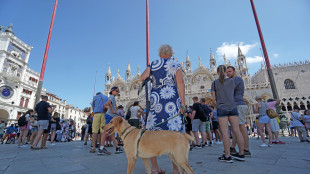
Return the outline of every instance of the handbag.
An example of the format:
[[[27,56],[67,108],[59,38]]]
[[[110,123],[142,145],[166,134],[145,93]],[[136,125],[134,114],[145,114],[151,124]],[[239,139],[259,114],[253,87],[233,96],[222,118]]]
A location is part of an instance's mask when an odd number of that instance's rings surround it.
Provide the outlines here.
[[[274,110],[270,108],[271,109],[267,109],[267,114],[270,118],[271,119],[278,117],[278,115]]]

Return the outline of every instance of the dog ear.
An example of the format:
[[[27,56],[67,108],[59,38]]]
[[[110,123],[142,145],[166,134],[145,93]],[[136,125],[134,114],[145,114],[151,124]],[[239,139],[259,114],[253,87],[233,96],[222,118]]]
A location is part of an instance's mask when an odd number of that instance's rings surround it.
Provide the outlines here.
[[[118,124],[121,124],[123,121],[124,120],[120,117],[119,116],[117,122],[118,120]]]

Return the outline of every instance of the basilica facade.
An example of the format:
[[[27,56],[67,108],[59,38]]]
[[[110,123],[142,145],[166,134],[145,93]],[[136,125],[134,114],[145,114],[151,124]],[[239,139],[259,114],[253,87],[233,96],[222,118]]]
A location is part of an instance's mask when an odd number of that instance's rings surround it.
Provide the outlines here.
[[[309,89],[310,79],[306,77],[310,77],[310,64],[308,61],[293,63],[285,65],[272,66],[279,96],[281,100],[282,109],[288,118],[294,105],[299,106],[302,110],[309,109],[310,94]],[[204,66],[201,62],[201,58],[198,57],[199,64],[197,68],[193,69],[191,65],[191,59],[187,53],[185,60],[181,62],[183,71],[183,76],[185,84],[185,97],[186,105],[193,105],[192,97],[196,96],[200,98],[205,98],[208,105],[215,105],[211,95],[211,85],[214,80],[218,78],[216,71],[217,65],[216,59],[214,57],[212,51],[210,51],[209,67]],[[273,97],[266,69],[264,64],[262,63],[257,73],[251,77],[248,72],[248,68],[246,58],[238,46],[238,56],[234,65],[227,61],[225,55],[223,57],[224,61],[224,65],[229,66],[234,66],[238,75],[244,80],[245,88],[244,98],[248,106],[247,122],[252,123],[258,115],[258,114],[254,112],[254,105],[256,104],[255,97],[261,95],[265,99]],[[140,101],[142,107],[145,107],[145,98],[138,95],[138,90],[143,81],[139,80],[141,75],[139,66],[137,72],[133,77],[130,64],[128,64],[124,80],[117,69],[117,77],[112,77],[110,66],[105,76],[105,94],[108,95],[110,88],[117,85],[120,89],[120,94],[116,97],[117,105],[123,105],[127,109],[132,105],[134,101]]]

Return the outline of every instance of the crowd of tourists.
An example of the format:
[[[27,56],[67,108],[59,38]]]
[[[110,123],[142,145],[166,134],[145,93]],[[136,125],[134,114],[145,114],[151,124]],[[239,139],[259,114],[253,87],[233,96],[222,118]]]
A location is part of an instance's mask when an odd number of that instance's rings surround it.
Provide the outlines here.
[[[75,138],[76,134],[76,130],[74,122],[70,120],[63,120],[59,118],[59,114],[56,112],[53,113],[53,107],[49,105],[47,96],[43,96],[42,101],[37,104],[35,110],[29,110],[17,120],[19,122],[6,127],[4,121],[1,121],[0,128],[0,139],[2,145],[4,143],[9,144],[13,144],[17,143],[19,148],[25,148],[29,146],[33,149],[48,149],[47,142],[49,140],[49,145],[54,146],[56,142],[67,142],[71,141]],[[41,140],[40,147],[36,147],[39,141]]]
[[[97,155],[109,155],[112,153],[105,148],[115,146],[115,154],[123,153],[121,146],[123,145],[122,141],[117,133],[109,137],[103,130],[104,126],[110,122],[113,117],[119,116],[125,118],[130,125],[149,130],[166,130],[184,132],[195,136],[195,141],[191,142],[191,148],[202,148],[216,144],[223,144],[225,153],[218,157],[219,161],[232,163],[234,159],[238,161],[245,161],[245,156],[251,156],[251,148],[249,142],[249,135],[254,134],[261,138],[262,142],[261,147],[266,148],[274,145],[286,143],[279,140],[279,117],[276,112],[276,107],[281,101],[272,99],[264,100],[262,96],[256,96],[255,112],[258,113],[258,117],[251,127],[246,121],[246,116],[248,108],[243,98],[244,92],[244,83],[241,77],[237,77],[235,67],[220,65],[217,69],[218,79],[214,80],[211,86],[212,96],[214,102],[206,102],[204,98],[192,97],[193,105],[189,106],[185,105],[185,89],[182,72],[181,64],[172,58],[173,54],[172,48],[168,45],[162,45],[159,50],[159,55],[160,59],[153,61],[146,69],[141,76],[142,81],[148,78],[152,77],[152,88],[150,92],[150,110],[147,111],[141,107],[137,101],[125,111],[122,105],[117,106],[115,97],[121,93],[117,85],[111,88],[109,97],[99,92],[93,97],[92,106],[93,113],[88,116],[86,125],[82,126],[81,133],[81,139],[86,146],[90,138],[92,142],[90,149],[90,153],[95,153],[97,148]],[[50,133],[51,144],[52,146],[54,141],[70,140],[74,135],[75,129],[73,123],[60,121],[59,117],[51,114],[53,110],[47,101],[47,97],[44,95],[41,102],[37,104],[35,111],[29,110],[23,117],[26,123],[20,126],[19,130],[18,143],[18,147],[26,147],[24,142],[29,142],[32,149],[38,149],[38,143],[41,139],[41,148],[46,148],[46,141]],[[290,135],[297,131],[300,142],[309,142],[307,132],[310,128],[310,111],[305,111],[303,116],[300,115],[299,108],[294,108],[289,123]],[[165,170],[160,168],[155,157],[150,159],[152,166],[152,174],[165,174]],[[13,132],[17,133],[17,128],[12,125],[7,128],[2,140],[2,144],[6,138],[7,143]],[[0,129],[0,135],[2,138],[4,125],[2,121]],[[178,169],[173,163],[173,173],[178,173]],[[37,116],[32,116],[35,112]],[[29,138],[29,132],[32,132]]]
[[[165,130],[185,132],[189,134],[194,133],[195,141],[191,143],[191,148],[201,148],[215,144],[224,144],[224,153],[217,160],[231,163],[234,159],[240,161],[245,161],[245,156],[251,156],[249,141],[249,135],[253,134],[261,137],[262,143],[259,147],[270,147],[274,144],[286,144],[278,139],[280,130],[278,116],[269,116],[276,113],[276,107],[280,101],[271,99],[265,101],[260,95],[255,98],[257,102],[255,109],[259,116],[252,126],[246,123],[246,116],[248,108],[243,98],[244,92],[244,83],[241,77],[236,76],[236,71],[234,67],[221,65],[217,68],[218,78],[212,83],[211,88],[214,104],[206,103],[205,98],[192,97],[194,105],[190,106],[185,106],[185,90],[181,65],[175,60],[171,58],[173,54],[172,48],[168,45],[164,45],[159,50],[160,59],[153,61],[146,69],[141,76],[142,81],[150,77],[153,79],[150,100],[150,111],[146,119],[146,110],[141,107],[137,101],[125,111],[122,105],[117,106],[114,96],[119,95],[119,88],[115,86],[110,90],[110,98],[99,92],[94,96],[92,104],[94,115],[89,115],[87,125],[82,126],[82,140],[85,140],[84,144],[87,145],[87,141],[91,135],[92,143],[90,152],[95,153],[98,146],[98,155],[112,154],[104,147],[115,146],[115,153],[122,153],[123,151],[121,147],[122,143],[117,133],[111,137],[107,137],[103,132],[102,127],[110,122],[113,117],[119,116],[125,118],[130,125],[149,130]],[[307,132],[301,121],[306,120],[308,129],[310,122],[308,110],[303,117],[299,113],[299,109],[295,108],[291,118],[291,126],[297,130],[301,142],[310,142],[307,138]],[[150,159],[152,164],[152,173],[166,173],[158,165],[156,157]],[[173,164],[173,173],[177,173],[178,169]],[[183,115],[186,119],[183,123]],[[235,146],[238,145],[238,152]],[[268,142],[265,141],[268,136]]]

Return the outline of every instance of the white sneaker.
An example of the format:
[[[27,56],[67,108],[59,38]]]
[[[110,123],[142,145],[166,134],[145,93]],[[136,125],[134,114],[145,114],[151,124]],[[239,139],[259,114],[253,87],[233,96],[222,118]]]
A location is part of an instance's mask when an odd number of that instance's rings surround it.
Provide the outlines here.
[[[23,146],[20,146],[20,148],[27,148],[29,146],[25,145],[21,145]]]
[[[268,147],[268,145],[264,143],[259,146],[261,147]]]
[[[53,143],[49,145],[53,146],[56,144]]]
[[[215,141],[214,145],[215,144],[223,144],[223,143],[219,141]]]

